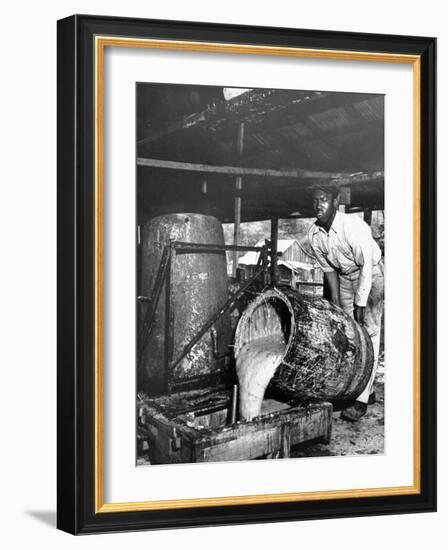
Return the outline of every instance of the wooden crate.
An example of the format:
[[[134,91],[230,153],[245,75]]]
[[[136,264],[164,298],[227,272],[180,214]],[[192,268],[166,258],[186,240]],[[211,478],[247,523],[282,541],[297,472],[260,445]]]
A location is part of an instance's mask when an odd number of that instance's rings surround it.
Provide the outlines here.
[[[331,434],[332,404],[325,402],[314,403],[308,405],[294,406],[271,399],[264,400],[260,416],[250,421],[245,421],[229,424],[231,395],[229,389],[207,388],[150,399],[143,399],[139,406],[139,413],[141,432],[147,439],[151,464],[206,462],[245,460],[260,458],[285,458],[290,456],[291,447],[297,444],[319,439],[328,442]]]

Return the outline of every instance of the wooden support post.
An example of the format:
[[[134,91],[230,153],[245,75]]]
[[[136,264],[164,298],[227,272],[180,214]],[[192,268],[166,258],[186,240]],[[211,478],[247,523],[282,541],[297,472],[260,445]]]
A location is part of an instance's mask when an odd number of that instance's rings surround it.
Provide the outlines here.
[[[241,205],[242,178],[240,175],[236,177],[235,190],[234,217],[234,245],[238,246],[240,238]],[[240,123],[238,127],[237,148],[238,155],[241,159],[243,151],[244,131],[244,123]],[[232,275],[235,279],[238,265],[238,251],[234,251],[233,255],[232,270]]]
[[[371,226],[372,220],[372,210],[370,209],[364,209],[363,213],[364,221],[370,226]]]
[[[278,218],[271,218],[271,249],[270,268],[270,272],[271,286],[276,286],[277,282],[277,263],[278,259],[277,255],[278,249]]]
[[[351,188],[348,186],[342,186],[341,188],[340,186],[339,203],[340,205],[344,205],[346,207],[350,207],[352,201],[351,200]]]
[[[170,251],[167,268],[165,283],[165,341],[164,343],[165,347],[164,382],[164,386],[165,394],[167,395],[171,393],[170,388],[170,379],[169,375],[170,371],[170,367],[173,357],[174,333],[174,314],[172,304],[171,288],[172,266],[173,255],[175,255],[175,249],[170,246]]]
[[[136,246],[136,266],[137,270],[136,277],[136,291],[137,297],[140,293],[141,285],[141,275],[142,257],[141,234],[141,225],[139,224],[137,225]],[[147,309],[140,306],[138,310],[139,315]]]
[[[208,176],[204,175],[201,182],[201,195],[200,200],[198,203],[199,208],[200,206],[201,212],[205,215],[210,215],[212,214],[211,207],[208,197],[208,186],[207,177]]]
[[[262,281],[263,287],[267,286],[269,282],[270,275],[268,274],[268,270],[269,260],[267,250],[266,248],[263,248],[263,252],[261,254],[261,262],[264,269],[263,274]],[[264,247],[265,245],[265,247],[269,246],[269,242],[266,238],[265,241]]]

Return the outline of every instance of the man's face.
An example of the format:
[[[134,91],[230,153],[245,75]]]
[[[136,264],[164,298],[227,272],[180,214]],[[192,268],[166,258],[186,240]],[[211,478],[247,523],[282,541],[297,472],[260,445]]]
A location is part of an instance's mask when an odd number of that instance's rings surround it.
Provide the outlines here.
[[[317,190],[313,196],[313,209],[315,214],[318,221],[324,224],[328,222],[331,218],[336,208],[336,201],[331,194],[326,192],[322,190]]]

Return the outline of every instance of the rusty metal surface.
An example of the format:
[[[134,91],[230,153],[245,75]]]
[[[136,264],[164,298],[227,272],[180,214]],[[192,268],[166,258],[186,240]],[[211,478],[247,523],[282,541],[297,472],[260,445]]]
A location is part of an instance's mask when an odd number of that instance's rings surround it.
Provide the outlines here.
[[[181,363],[168,373],[164,365],[167,350],[173,363],[182,350],[206,322],[228,299],[225,251],[212,253],[186,254],[174,254],[171,260],[171,316],[170,326],[172,337],[172,349],[165,349],[165,314],[168,301],[161,299],[156,310],[154,327],[140,362],[139,371],[139,388],[152,395],[166,393],[166,378],[169,384],[183,382],[194,378],[197,384],[199,377],[226,371],[225,362],[214,357],[212,337],[210,333],[206,333]],[[172,241],[195,242],[206,244],[224,244],[222,226],[214,217],[195,214],[184,213],[156,217],[143,228],[142,243],[142,283],[141,294],[151,297],[152,290],[164,247]],[[215,324],[217,349],[219,356],[223,356],[228,350],[231,338],[231,332],[229,314],[224,314]]]

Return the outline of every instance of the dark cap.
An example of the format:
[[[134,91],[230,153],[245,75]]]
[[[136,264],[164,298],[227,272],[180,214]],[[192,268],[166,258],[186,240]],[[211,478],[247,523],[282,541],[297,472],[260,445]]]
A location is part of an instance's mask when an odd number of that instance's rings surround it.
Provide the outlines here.
[[[337,183],[329,182],[323,182],[318,184],[317,184],[310,189],[313,194],[317,191],[323,191],[327,194],[331,195],[333,199],[339,196],[341,189],[340,191],[340,187]]]

